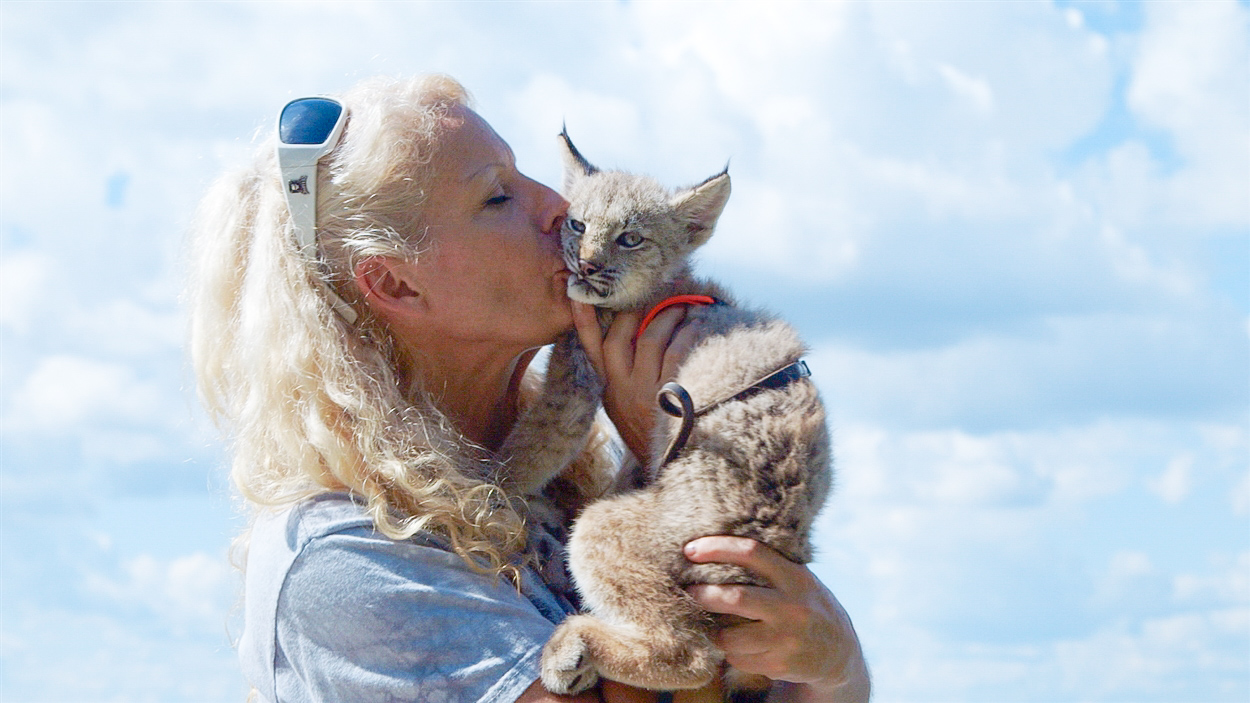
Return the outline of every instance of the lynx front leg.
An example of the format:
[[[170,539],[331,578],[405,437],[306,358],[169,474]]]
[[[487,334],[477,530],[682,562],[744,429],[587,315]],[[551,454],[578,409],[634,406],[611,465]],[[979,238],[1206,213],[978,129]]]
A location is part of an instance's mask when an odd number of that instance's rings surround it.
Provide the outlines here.
[[[585,446],[602,394],[602,384],[580,345],[575,332],[569,331],[557,342],[552,351],[541,396],[521,416],[501,447],[500,454],[507,462],[510,472],[507,480],[512,490],[521,495],[537,495],[550,480],[561,473]]]

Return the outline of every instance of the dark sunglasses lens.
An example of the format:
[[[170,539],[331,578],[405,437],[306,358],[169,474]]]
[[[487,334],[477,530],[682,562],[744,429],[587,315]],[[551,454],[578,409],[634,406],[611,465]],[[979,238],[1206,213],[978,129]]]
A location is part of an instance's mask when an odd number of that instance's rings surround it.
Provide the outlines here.
[[[283,109],[279,121],[279,138],[282,143],[293,145],[314,145],[324,143],[330,135],[343,109],[341,105],[335,101],[323,98],[304,98],[290,103]]]

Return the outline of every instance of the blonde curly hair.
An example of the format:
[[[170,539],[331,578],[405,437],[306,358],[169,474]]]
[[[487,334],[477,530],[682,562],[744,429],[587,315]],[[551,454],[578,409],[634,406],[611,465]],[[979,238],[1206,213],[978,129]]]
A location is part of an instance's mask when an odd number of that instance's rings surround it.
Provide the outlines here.
[[[421,389],[406,387],[397,375],[393,346],[386,328],[370,315],[349,282],[356,262],[374,255],[414,260],[421,255],[420,217],[445,116],[457,105],[471,106],[467,91],[451,77],[436,75],[404,80],[379,78],[364,82],[340,97],[350,115],[341,142],[318,167],[317,233],[321,262],[310,262],[300,252],[285,201],[271,137],[265,141],[251,165],[216,181],[202,202],[192,232],[191,353],[202,400],[217,422],[229,431],[233,445],[232,482],[250,505],[282,507],[326,491],[348,491],[363,498],[379,532],[399,540],[427,530],[443,535],[471,565],[515,577],[514,558],[525,545],[525,504],[499,487],[501,467],[491,454],[465,439]],[[583,498],[602,493],[611,477],[602,441],[593,443],[562,480],[561,488]],[[361,314],[356,324],[349,324],[333,311],[315,277],[326,281]],[[532,397],[537,382],[530,374],[525,393]]]

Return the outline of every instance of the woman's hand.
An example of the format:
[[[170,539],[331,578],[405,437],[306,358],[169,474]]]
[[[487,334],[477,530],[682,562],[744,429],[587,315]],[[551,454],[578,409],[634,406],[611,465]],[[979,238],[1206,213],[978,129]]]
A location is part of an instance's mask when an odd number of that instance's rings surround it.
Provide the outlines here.
[[[573,301],[574,319],[581,343],[596,370],[605,381],[604,408],[629,450],[645,464],[648,460],[657,404],[656,397],[662,385],[674,378],[678,367],[697,340],[697,331],[693,325],[684,325],[687,306],[675,306],[658,313],[635,343],[633,337],[642,317],[640,313],[624,313],[617,315],[606,334],[602,332],[596,318],[594,306]]]
[[[726,628],[718,634],[716,644],[725,651],[727,662],[743,672],[762,675],[798,686],[782,685],[784,698],[777,698],[779,686],[774,686],[774,699],[805,701],[868,701],[870,684],[859,641],[846,611],[807,567],[790,561],[771,548],[747,537],[713,536],[695,539],[685,546],[686,558],[695,563],[715,562],[739,565],[766,579],[773,588],[735,585],[696,585],[686,589],[700,605],[712,612],[738,615],[754,621]]]

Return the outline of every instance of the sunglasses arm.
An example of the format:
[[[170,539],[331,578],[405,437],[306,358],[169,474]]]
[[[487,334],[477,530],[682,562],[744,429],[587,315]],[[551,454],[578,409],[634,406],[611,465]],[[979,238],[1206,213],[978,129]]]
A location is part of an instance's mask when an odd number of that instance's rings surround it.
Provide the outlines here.
[[[320,159],[331,150],[337,139],[328,140],[328,145],[279,145],[278,158],[284,192],[302,255],[315,266],[320,260],[315,234],[316,222],[317,167]],[[350,324],[356,322],[357,314],[341,297],[336,294],[318,272],[314,272],[315,277],[326,293],[331,306]]]

